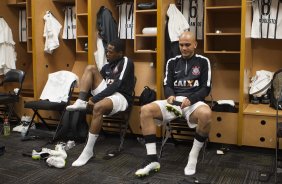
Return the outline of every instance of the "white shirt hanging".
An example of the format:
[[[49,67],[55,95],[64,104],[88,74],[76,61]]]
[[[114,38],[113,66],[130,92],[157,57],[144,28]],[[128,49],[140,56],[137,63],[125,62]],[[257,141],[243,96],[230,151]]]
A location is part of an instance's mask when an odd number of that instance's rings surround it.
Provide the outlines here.
[[[0,18],[0,75],[6,74],[10,69],[15,69],[16,67],[16,60],[15,43],[13,39],[12,31],[7,23],[4,19],[5,18]]]
[[[44,32],[43,36],[44,36],[46,40],[45,41],[45,46],[44,51],[51,54],[53,53],[53,50],[59,47],[59,41],[58,37],[62,26],[52,14],[50,11],[47,11],[45,15],[44,16],[45,25],[44,26]]]
[[[179,39],[179,37],[184,31],[189,29],[189,25],[187,21],[183,15],[178,9],[175,4],[170,4],[168,10],[167,9],[167,14],[169,18],[168,23],[168,30],[171,42],[178,41]]]

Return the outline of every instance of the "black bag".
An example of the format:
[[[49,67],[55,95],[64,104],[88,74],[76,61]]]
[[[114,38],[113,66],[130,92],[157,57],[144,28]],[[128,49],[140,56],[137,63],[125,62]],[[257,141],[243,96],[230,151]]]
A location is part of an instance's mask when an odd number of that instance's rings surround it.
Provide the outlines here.
[[[55,139],[63,140],[68,141],[66,140],[85,141],[88,134],[88,125],[86,121],[86,112],[82,111],[66,111],[63,117],[62,121],[62,125],[59,129],[56,135]]]
[[[270,107],[272,107],[276,109],[282,110],[282,93],[281,95],[282,89],[282,69],[280,69],[274,73],[273,78],[271,82],[270,99]]]
[[[152,89],[147,86],[145,86],[143,91],[142,92],[140,96],[140,101],[139,101],[141,106],[152,102],[156,100],[156,92]]]

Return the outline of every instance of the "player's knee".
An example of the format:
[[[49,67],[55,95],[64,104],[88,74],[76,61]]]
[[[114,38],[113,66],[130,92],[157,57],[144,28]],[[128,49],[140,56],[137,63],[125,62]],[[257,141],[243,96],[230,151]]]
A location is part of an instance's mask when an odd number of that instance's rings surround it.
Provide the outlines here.
[[[104,106],[100,103],[96,103],[93,108],[93,114],[99,115],[103,115],[104,111]]]
[[[141,119],[144,118],[148,118],[152,116],[152,112],[149,104],[145,105],[141,107],[140,117]]]
[[[91,72],[91,73],[99,71],[98,70],[98,69],[96,65],[89,65],[85,68],[85,72]]]
[[[207,124],[211,122],[212,116],[212,111],[210,109],[206,108],[204,109],[202,109],[199,113],[199,119],[203,122],[207,123]]]

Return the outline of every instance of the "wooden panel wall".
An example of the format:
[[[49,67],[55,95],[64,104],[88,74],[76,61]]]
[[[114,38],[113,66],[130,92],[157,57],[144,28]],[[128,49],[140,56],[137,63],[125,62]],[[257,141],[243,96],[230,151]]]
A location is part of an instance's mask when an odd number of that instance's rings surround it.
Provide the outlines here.
[[[34,66],[37,66],[34,70],[36,84],[35,89],[38,92],[36,97],[39,97],[48,78],[48,74],[61,70],[66,70],[71,71],[75,60],[75,40],[62,40],[62,29],[59,37],[60,44],[59,48],[54,50],[53,54],[49,54],[44,52],[45,37],[43,39],[44,23],[43,16],[45,15],[46,11],[50,10],[54,16],[60,23],[63,27],[64,18],[63,5],[55,3],[51,0],[33,0],[32,3],[34,14],[35,16],[32,17],[34,25],[33,37],[34,41],[33,42]]]

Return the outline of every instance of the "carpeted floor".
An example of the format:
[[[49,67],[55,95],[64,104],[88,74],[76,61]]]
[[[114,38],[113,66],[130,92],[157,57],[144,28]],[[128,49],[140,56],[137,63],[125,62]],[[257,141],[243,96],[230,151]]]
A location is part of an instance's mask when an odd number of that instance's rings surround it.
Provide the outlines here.
[[[251,148],[245,148],[225,145],[211,144],[206,151],[205,159],[198,163],[197,172],[194,176],[190,177],[184,175],[184,170],[191,145],[182,145],[175,146],[169,143],[165,147],[161,161],[161,171],[141,179],[135,177],[134,173],[142,163],[145,156],[145,147],[134,138],[126,138],[124,146],[124,151],[118,156],[109,160],[105,160],[104,156],[107,151],[115,148],[119,143],[119,138],[116,136],[100,136],[95,146],[95,158],[91,159],[85,166],[79,167],[72,167],[71,163],[78,157],[85,144],[79,144],[67,151],[68,154],[66,167],[62,169],[48,167],[44,161],[40,160],[33,160],[29,157],[21,155],[25,152],[31,153],[32,149],[40,147],[46,143],[46,140],[41,140],[21,141],[21,135],[18,133],[13,133],[8,137],[0,136],[0,144],[6,145],[6,152],[0,158],[0,184],[16,183],[23,184],[46,184],[55,184],[59,183],[70,184],[80,183],[85,184],[89,183],[106,184],[176,184],[203,183],[226,184],[247,184],[274,183],[274,175],[272,174],[268,182],[259,182],[259,176],[261,172],[272,173],[275,158],[274,150],[259,149]],[[230,149],[223,155],[217,155],[216,150],[222,147]],[[49,145],[45,146],[54,149],[54,145]],[[282,175],[278,179],[282,182]]]

